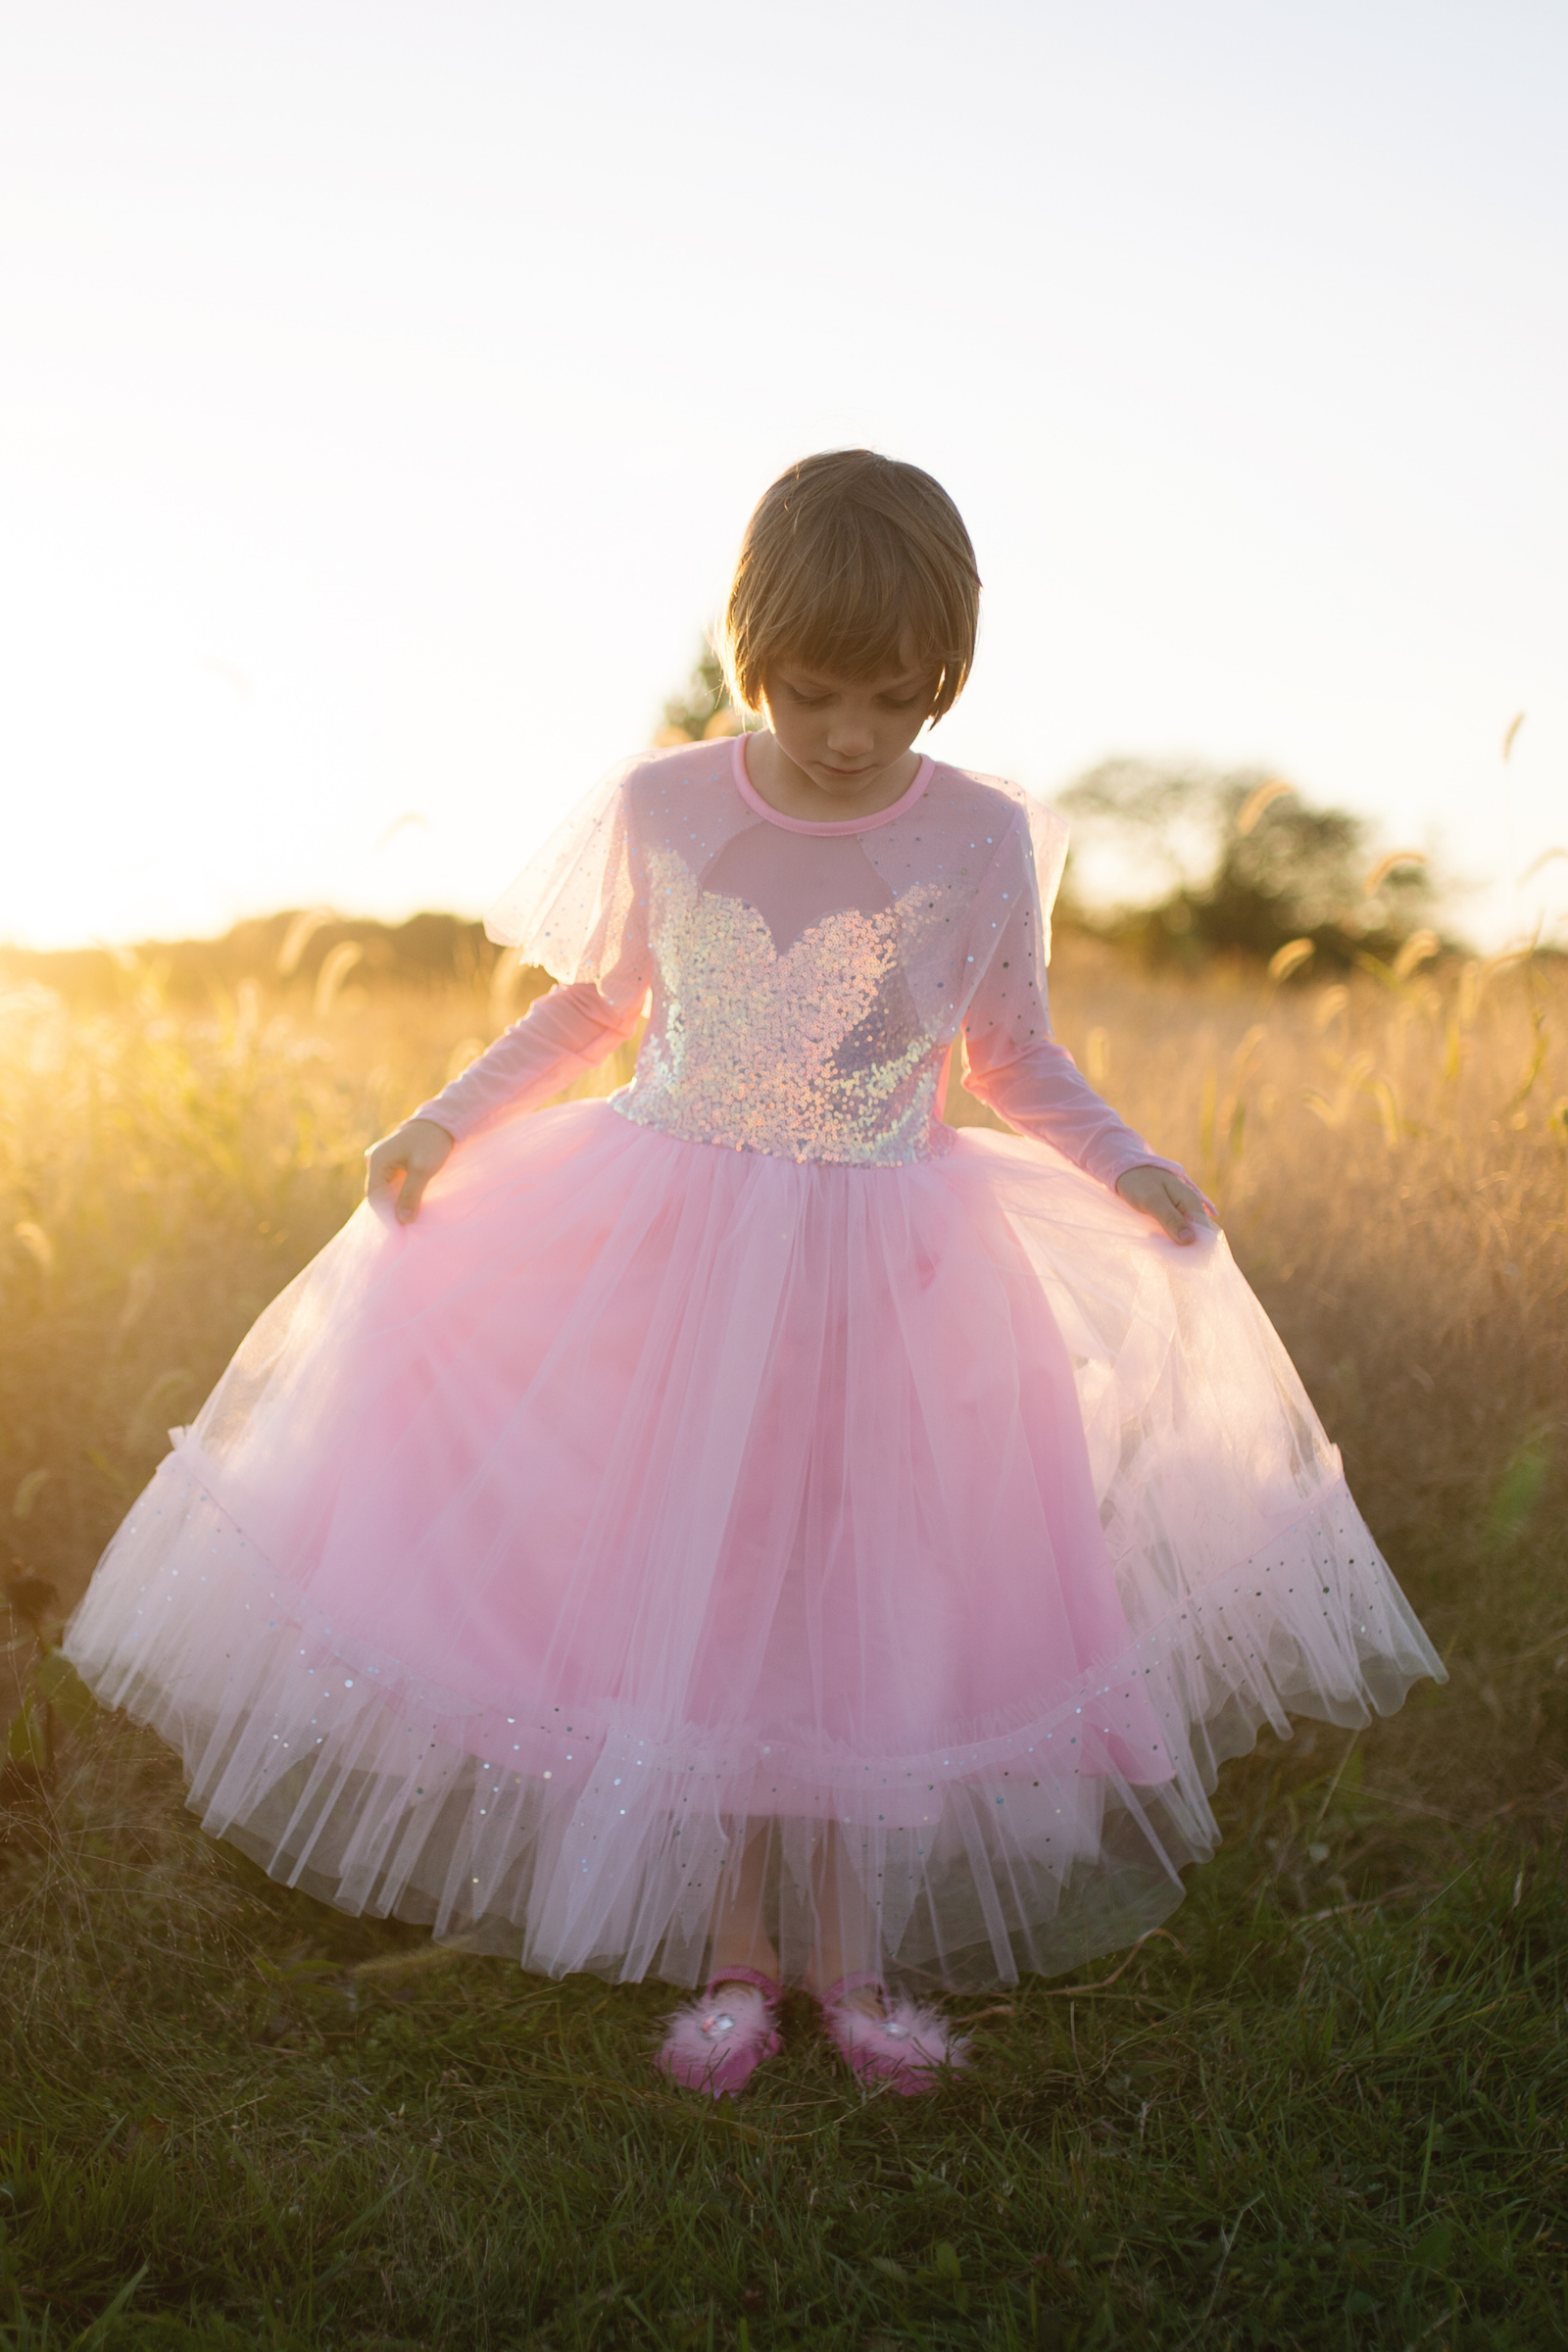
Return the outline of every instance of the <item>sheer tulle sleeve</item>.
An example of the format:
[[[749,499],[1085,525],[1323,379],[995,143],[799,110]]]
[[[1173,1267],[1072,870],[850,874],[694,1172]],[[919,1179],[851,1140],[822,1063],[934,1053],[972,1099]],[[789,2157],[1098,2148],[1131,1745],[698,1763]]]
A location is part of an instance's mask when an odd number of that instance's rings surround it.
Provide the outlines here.
[[[538,1105],[607,1057],[634,1030],[647,998],[650,976],[645,895],[638,883],[627,784],[642,763],[632,760],[605,777],[555,831],[485,916],[487,934],[563,983],[535,1004],[461,1075],[412,1115],[434,1120],[460,1141],[501,1113]]]
[[[485,926],[490,939],[517,950],[521,960],[541,966],[560,982],[597,982],[618,1002],[630,990],[640,1002],[648,987],[644,911],[635,873],[628,783],[643,762],[633,760],[612,770],[564,819],[486,913]]]
[[[1065,860],[1067,827],[1054,813],[1029,801],[998,855],[998,873],[989,897],[1007,911],[999,919],[996,945],[967,1007],[962,1029],[969,1090],[1024,1134],[1047,1142],[1110,1190],[1131,1167],[1148,1164],[1186,1177],[1179,1165],[1153,1152],[1086,1082],[1066,1049],[1052,1037],[1046,970],[1050,954],[1050,914]]]
[[[641,1001],[613,1003],[593,982],[557,988],[539,1001],[457,1078],[411,1115],[436,1122],[460,1143],[504,1111],[535,1107],[605,1059],[635,1028]]]

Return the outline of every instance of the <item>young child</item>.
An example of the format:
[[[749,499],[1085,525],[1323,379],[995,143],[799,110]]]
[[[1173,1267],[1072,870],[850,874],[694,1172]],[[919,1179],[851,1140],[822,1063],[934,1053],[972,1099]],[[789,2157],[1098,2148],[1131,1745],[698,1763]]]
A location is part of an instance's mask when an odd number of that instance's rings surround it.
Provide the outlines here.
[[[956,701],[972,662],[980,585],[966,529],[942,488],[915,467],[857,450],[807,459],[772,486],[750,520],[722,625],[727,677],[768,730],[633,760],[569,817],[492,911],[488,929],[560,985],[369,1156],[368,1202],[264,1315],[118,1534],[69,1633],[68,1653],[97,1692],[180,1746],[201,1819],[279,1877],[352,1912],[393,1913],[541,1969],[707,1987],[672,2019],[660,2062],[683,2083],[732,2092],[777,2048],[780,1986],[805,1984],[849,2067],[912,2092],[963,2054],[928,1994],[1057,1971],[1131,1940],[1180,1901],[1180,1869],[1212,1851],[1215,1767],[1293,1711],[1356,1726],[1442,1667],[1367,1533],[1305,1394],[1189,1180],[1115,1118],[1050,1034],[1045,963],[1066,828],[1014,786],[933,761],[915,740]],[[632,1034],[649,1007],[634,1079],[614,1096],[537,1109]],[[1019,1132],[951,1131],[940,1117],[951,1052],[961,1042],[969,1086]]]

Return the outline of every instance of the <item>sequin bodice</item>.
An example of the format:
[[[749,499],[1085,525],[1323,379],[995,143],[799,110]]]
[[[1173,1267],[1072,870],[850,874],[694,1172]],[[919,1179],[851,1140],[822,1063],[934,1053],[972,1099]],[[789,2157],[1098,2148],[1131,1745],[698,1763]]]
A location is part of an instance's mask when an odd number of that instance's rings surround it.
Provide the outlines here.
[[[513,1080],[525,1064],[543,1096],[581,1074],[649,1014],[634,1079],[611,1100],[621,1117],[690,1142],[794,1160],[892,1168],[925,1160],[953,1148],[940,1112],[946,1059],[961,1036],[970,1071],[1025,1067],[1052,1052],[1045,993],[1049,907],[1065,851],[1065,827],[1011,785],[922,759],[903,798],[853,822],[800,820],[762,800],[748,773],[746,738],[674,747],[617,769],[560,825],[486,916],[490,936],[563,984],[422,1111],[457,1134],[494,1102],[518,1100]]]
[[[647,855],[648,937],[655,976],[652,1014],[633,1081],[612,1100],[623,1116],[685,1140],[805,1160],[888,1167],[925,1159],[950,1147],[951,1133],[940,1120],[939,1089],[948,1048],[921,1025],[901,968],[901,906],[840,908],[821,914],[782,949],[759,907],[727,892],[704,887],[680,855],[655,849]]]
[[[903,799],[854,824],[801,821],[763,803],[748,777],[744,740],[676,747],[617,770],[560,826],[486,917],[490,935],[561,983],[418,1112],[461,1140],[492,1116],[543,1103],[598,1064],[650,1014],[634,1079],[611,1101],[621,1117],[693,1143],[801,1162],[895,1169],[952,1149],[939,1107],[946,1057],[961,1038],[969,1087],[1005,1118],[1111,1187],[1133,1165],[1174,1167],[1114,1116],[1051,1036],[1045,982],[1051,906],[1065,855],[1065,826],[1013,786],[925,760]]]

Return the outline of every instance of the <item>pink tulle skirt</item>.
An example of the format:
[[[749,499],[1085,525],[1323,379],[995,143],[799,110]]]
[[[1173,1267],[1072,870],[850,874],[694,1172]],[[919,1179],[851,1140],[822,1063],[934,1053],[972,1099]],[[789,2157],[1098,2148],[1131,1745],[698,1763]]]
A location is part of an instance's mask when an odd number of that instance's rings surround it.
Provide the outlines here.
[[[894,1170],[805,1164],[666,1138],[593,1101],[506,1121],[456,1152],[408,1229],[363,1209],[264,1315],[116,1537],[68,1634],[68,1654],[95,1690],[181,1748],[201,1819],[283,1878],[353,1911],[397,1912],[546,1971],[701,1979],[718,1907],[745,1898],[796,1976],[821,1952],[928,1983],[978,1986],[1114,1947],[1175,1905],[1181,1867],[1212,1850],[1215,1763],[1296,1710],[1355,1725],[1442,1667],[1368,1536],[1302,1388],[1221,1240],[1180,1249],[1043,1146],[969,1130],[934,1161]]]

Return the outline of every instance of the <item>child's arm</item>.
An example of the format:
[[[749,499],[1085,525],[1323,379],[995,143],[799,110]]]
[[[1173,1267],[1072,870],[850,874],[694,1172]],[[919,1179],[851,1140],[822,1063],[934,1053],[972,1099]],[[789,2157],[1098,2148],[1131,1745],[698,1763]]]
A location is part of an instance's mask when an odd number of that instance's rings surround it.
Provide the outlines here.
[[[504,1110],[517,1110],[545,1101],[606,1058],[634,1029],[641,1010],[641,997],[612,1003],[591,982],[553,989],[452,1082],[368,1153],[366,1198],[402,1176],[397,1201],[398,1221],[408,1224],[416,1214],[424,1186],[445,1161],[453,1148]]]
[[[1049,1035],[1020,1050],[997,1030],[982,1027],[971,1019],[965,1026],[966,1083],[971,1091],[1022,1132],[1047,1140],[1079,1167],[1113,1191],[1126,1172],[1142,1164],[1184,1177],[1181,1167],[1153,1152],[1142,1136],[1127,1126],[1080,1073],[1068,1050]]]
[[[1052,1036],[1046,977],[1049,937],[1028,825],[1020,820],[997,855],[995,906],[1007,909],[961,1023],[970,1090],[1021,1132],[1046,1142],[1185,1244],[1195,1238],[1195,1226],[1214,1223],[1208,1205],[1178,1164],[1162,1157],[1121,1120],[1081,1075],[1069,1053]]]
[[[633,1032],[641,1011],[641,997],[612,1002],[595,983],[587,982],[553,988],[434,1098],[418,1106],[413,1117],[437,1123],[458,1143],[465,1140],[504,1110],[523,1109],[547,1100],[602,1061]]]
[[[1159,1223],[1174,1240],[1192,1241],[1194,1223],[1212,1224],[1205,1202],[1179,1165],[1153,1152],[1142,1137],[1128,1127],[1084,1079],[1066,1049],[1049,1036],[1017,1051],[999,1030],[975,1023],[965,1028],[966,1083],[974,1094],[1023,1133],[1049,1142],[1074,1163]],[[1004,1057],[994,1061],[987,1053],[1003,1044]]]

